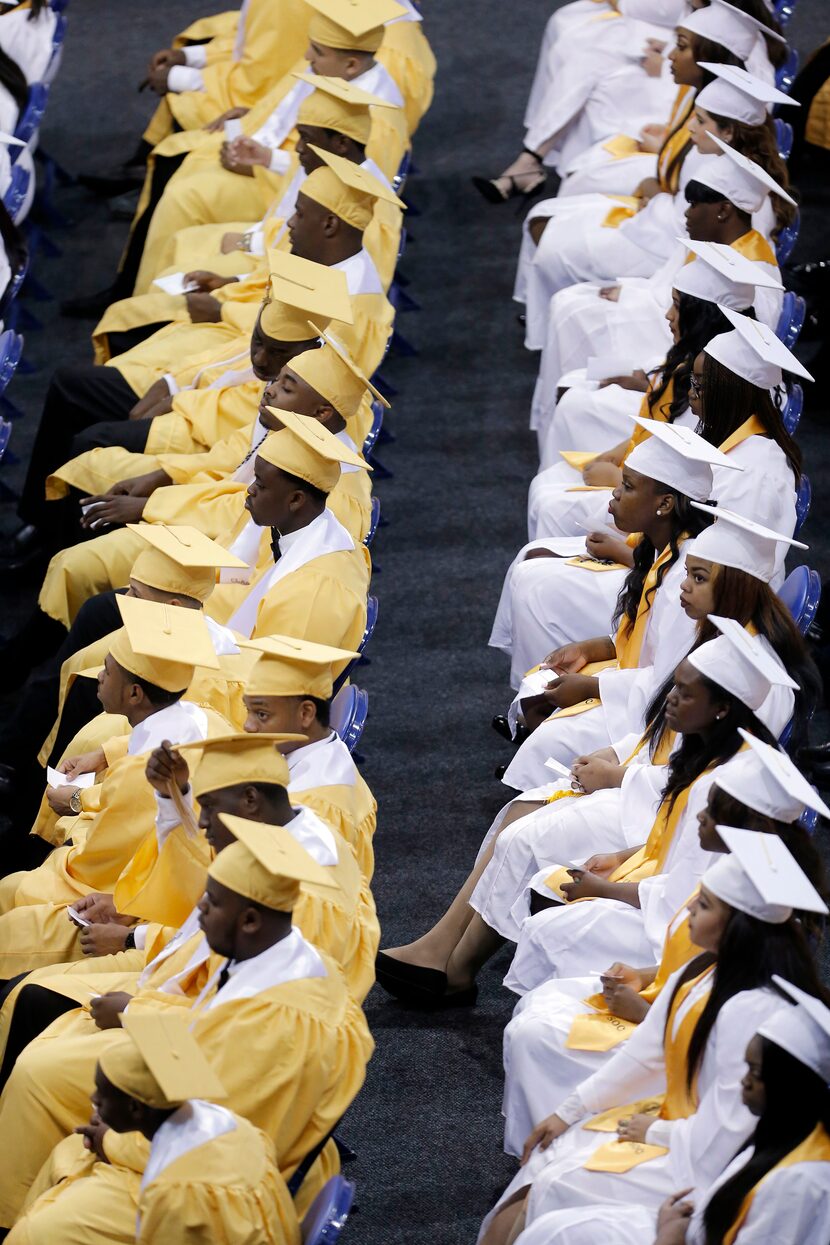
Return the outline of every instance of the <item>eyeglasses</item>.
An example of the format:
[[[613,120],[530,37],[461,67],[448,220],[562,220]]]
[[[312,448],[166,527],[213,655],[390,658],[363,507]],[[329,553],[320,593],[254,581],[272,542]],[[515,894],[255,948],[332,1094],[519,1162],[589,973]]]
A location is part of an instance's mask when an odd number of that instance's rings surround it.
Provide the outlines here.
[[[692,374],[690,377],[690,385],[689,383],[690,394],[697,399],[701,397],[704,388],[702,379]]]

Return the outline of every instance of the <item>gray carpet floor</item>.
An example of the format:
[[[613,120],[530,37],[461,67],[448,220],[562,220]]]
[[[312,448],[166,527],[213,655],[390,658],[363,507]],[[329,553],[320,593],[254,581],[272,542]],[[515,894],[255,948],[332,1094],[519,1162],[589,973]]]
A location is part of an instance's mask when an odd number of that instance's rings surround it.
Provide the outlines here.
[[[508,704],[506,659],[485,647],[504,571],[524,537],[526,489],[537,463],[527,417],[537,360],[523,350],[511,292],[520,221],[511,205],[490,209],[471,190],[470,174],[496,174],[521,140],[520,122],[540,35],[552,5],[463,0],[445,6],[425,1],[426,29],[440,62],[434,105],[415,139],[416,174],[406,190],[422,215],[412,218],[403,269],[423,310],[400,317],[398,327],[420,352],[417,358],[390,357],[382,371],[398,391],[389,421],[397,439],[379,452],[395,477],[377,484],[386,521],[373,550],[380,568],[372,586],[381,603],[378,630],[360,680],[370,693],[370,719],[364,739],[365,775],[379,801],[375,893],[386,946],[409,940],[433,922],[467,874],[481,838],[504,795],[492,772],[509,751],[488,722]],[[377,1048],[364,1088],[342,1131],[359,1156],[348,1172],[358,1183],[358,1207],[344,1238],[365,1245],[467,1245],[513,1166],[500,1151],[501,1035],[513,1002],[501,985],[508,957],[501,955],[482,975],[480,1002],[472,1012],[434,1016],[407,1014],[375,988],[366,1005]],[[123,0],[85,0],[72,6],[65,58],[43,132],[43,146],[72,172],[106,165],[129,154],[149,111],[148,96],[135,93],[150,53],[194,17],[224,7],[215,0],[170,0],[164,5],[129,5]],[[58,193],[57,204],[73,225],[52,232],[64,255],[36,261],[36,274],[57,299],[106,285],[127,230],[99,203],[73,187]],[[30,304],[45,328],[27,335],[26,356],[38,372],[16,378],[9,396],[28,414],[14,429],[12,448],[24,460],[52,368],[89,355],[87,326],[60,318],[56,302]],[[830,575],[824,448],[826,402],[821,392],[810,394],[799,437],[814,485],[813,511],[806,530],[811,563]],[[804,210],[804,229],[796,259],[824,254],[827,215],[820,188],[812,185]],[[825,36],[822,0],[801,0],[789,34],[803,56]],[[0,630],[10,631],[32,605],[37,583],[3,591]],[[14,527],[11,510],[2,508],[0,527]],[[12,485],[22,469],[12,467],[3,476]]]

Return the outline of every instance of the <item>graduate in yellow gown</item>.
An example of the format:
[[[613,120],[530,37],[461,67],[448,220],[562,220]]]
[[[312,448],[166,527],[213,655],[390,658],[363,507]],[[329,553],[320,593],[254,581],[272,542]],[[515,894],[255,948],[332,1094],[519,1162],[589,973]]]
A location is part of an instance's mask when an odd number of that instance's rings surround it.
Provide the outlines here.
[[[228,725],[217,713],[182,700],[184,689],[190,684],[196,663],[219,665],[202,615],[195,611],[119,596],[118,603],[126,626],[113,634],[99,681],[99,698],[106,711],[125,715],[132,727],[130,735],[113,739],[108,746],[109,769],[102,784],[73,793],[69,801],[69,816],[58,823],[58,831],[72,845],[56,848],[39,868],[7,875],[0,883],[0,975],[5,979],[43,964],[64,962],[81,956],[77,923],[70,919],[66,908],[92,891],[108,891],[154,825],[155,805],[144,777],[147,753],[167,738],[183,743],[226,732]]]
[[[89,499],[95,514],[108,523],[129,524],[141,519],[156,524],[190,523],[228,547],[240,539],[248,572],[265,572],[272,564],[271,539],[266,529],[256,533],[246,514],[246,492],[253,478],[257,450],[268,433],[283,424],[275,406],[318,421],[332,434],[326,444],[341,457],[339,474],[327,493],[326,509],[344,526],[354,545],[365,537],[371,520],[371,491],[367,466],[348,430],[351,423],[363,426],[367,389],[380,403],[388,406],[331,336],[323,334],[324,347],[298,356],[261,398],[255,420],[214,447],[208,455],[131,455],[119,450],[101,448],[79,458],[60,473],[63,479],[109,486],[107,493]],[[81,604],[95,594],[126,584],[132,559],[141,545],[134,527],[127,526],[66,549],[51,559],[39,597],[40,609],[69,628]],[[267,306],[262,313],[269,324]],[[332,481],[336,472],[328,465]],[[116,472],[126,473],[119,481]]]
[[[128,1211],[134,1216],[135,1234],[123,1239],[145,1245],[163,1240],[185,1240],[200,1245],[223,1241],[262,1245],[300,1245],[299,1221],[287,1187],[276,1165],[273,1142],[241,1116],[220,1105],[227,1093],[180,1016],[124,1016],[122,1033],[103,1052],[96,1068],[92,1118],[82,1133],[87,1148],[79,1154],[73,1170],[50,1186],[42,1196],[29,1197],[26,1211],[8,1238],[20,1245],[66,1238],[66,1226],[75,1223],[79,1235],[107,1222],[126,1223]],[[146,1179],[110,1181],[105,1146],[119,1135],[136,1132],[150,1142]]]
[[[287,758],[292,798],[311,808],[350,843],[364,877],[371,882],[374,865],[372,841],[376,825],[377,805],[371,792],[345,745],[329,727],[329,711],[333,688],[333,668],[312,670],[290,658],[291,650],[299,651],[298,643],[289,637],[269,636],[247,642],[246,648],[263,653],[247,678],[243,699],[247,713],[244,729],[249,732],[297,732],[306,736],[305,742],[285,745],[281,750]],[[286,677],[294,665],[303,677]]]
[[[82,1016],[61,1017],[21,1054],[0,1100],[0,1134],[9,1158],[0,1170],[0,1226],[11,1227],[21,1210],[30,1186],[55,1145],[86,1119],[97,1060],[117,1037],[121,1014],[166,1014],[171,1007],[191,1021],[190,1029],[227,1091],[227,1106],[267,1133],[275,1145],[281,1174],[288,1180],[300,1162],[329,1133],[358,1092],[373,1045],[363,1014],[351,997],[334,962],[314,948],[290,922],[302,883],[326,886],[326,874],[285,830],[230,817],[227,821],[238,841],[225,848],[211,865],[198,916],[205,938],[178,976],[184,989],[189,975],[210,961],[210,977],[195,1000],[168,990],[140,991],[133,999],[106,995],[93,1003],[99,1025],[117,1026],[92,1033]],[[329,1141],[305,1178],[296,1201],[301,1214],[326,1179],[339,1168],[335,1146]],[[150,1146],[136,1142],[113,1153],[112,1181],[145,1168]],[[78,1240],[76,1222],[65,1226],[70,1235],[62,1239],[57,1226],[51,1243]],[[89,1231],[83,1240],[89,1245],[112,1238]],[[118,1232],[125,1233],[125,1223],[109,1223],[107,1230]],[[25,1118],[29,1124],[21,1136],[19,1121]]]
[[[205,127],[230,109],[249,109],[265,94],[274,82],[285,74],[303,53],[307,44],[309,11],[303,0],[249,0],[240,9],[230,32],[219,30],[207,43],[161,50],[150,59],[149,84],[155,92],[163,97],[144,134],[144,141],[154,147],[176,127],[182,130],[195,130]]]

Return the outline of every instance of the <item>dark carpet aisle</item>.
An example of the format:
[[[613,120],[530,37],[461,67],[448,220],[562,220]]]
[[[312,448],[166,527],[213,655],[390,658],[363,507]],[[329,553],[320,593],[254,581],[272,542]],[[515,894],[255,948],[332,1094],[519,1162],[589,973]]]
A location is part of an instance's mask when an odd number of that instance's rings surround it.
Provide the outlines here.
[[[388,357],[382,374],[398,391],[389,422],[397,440],[378,449],[394,478],[377,483],[385,521],[373,550],[380,568],[372,586],[380,601],[379,625],[359,681],[370,691],[370,719],[364,739],[365,775],[379,801],[375,894],[386,946],[410,940],[433,922],[469,871],[483,833],[505,797],[492,772],[508,751],[488,723],[508,702],[505,659],[485,646],[504,571],[524,537],[526,490],[536,465],[535,447],[526,423],[537,360],[523,350],[511,290],[521,222],[511,205],[488,209],[470,188],[471,173],[496,174],[521,140],[520,120],[544,20],[557,4],[464,0],[444,5],[425,0],[426,28],[439,62],[435,102],[413,143],[418,172],[407,185],[407,198],[418,207],[402,267],[423,310],[399,316],[398,329],[420,352],[416,358]],[[346,1171],[358,1183],[357,1210],[343,1238],[358,1245],[471,1245],[483,1214],[513,1170],[500,1148],[501,1035],[514,1001],[500,985],[507,961],[503,954],[482,974],[480,1002],[474,1010],[430,1016],[407,1014],[376,988],[366,1004],[377,1047],[366,1085],[341,1130],[359,1157]],[[44,147],[71,170],[102,166],[128,154],[151,105],[135,92],[149,54],[194,17],[226,7],[217,0],[169,0],[165,5],[130,6],[122,0],[85,0],[72,6],[66,52],[43,134]],[[64,256],[37,262],[36,273],[58,299],[106,285],[127,230],[79,188],[60,192],[57,203],[75,224],[54,234]],[[46,327],[27,336],[26,355],[39,371],[15,380],[10,396],[29,416],[15,426],[12,447],[22,457],[31,441],[49,373],[56,365],[88,357],[88,326],[61,319],[54,302],[31,305]],[[826,402],[811,394],[800,438],[814,486],[810,563],[830,574],[823,440]],[[789,33],[803,56],[821,39],[821,0],[801,0]],[[32,603],[38,584],[4,591],[0,631],[10,631]],[[822,212],[806,210],[804,237],[796,258],[825,254]],[[14,527],[8,506],[0,514],[3,531]]]

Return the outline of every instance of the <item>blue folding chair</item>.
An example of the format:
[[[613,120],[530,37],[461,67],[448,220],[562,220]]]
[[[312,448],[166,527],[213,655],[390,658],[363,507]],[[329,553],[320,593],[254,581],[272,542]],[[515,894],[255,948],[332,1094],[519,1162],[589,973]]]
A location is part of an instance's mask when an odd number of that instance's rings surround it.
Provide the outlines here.
[[[781,118],[775,118],[774,123],[778,153],[782,160],[786,162],[789,158],[792,150],[793,142],[793,129],[790,123]]]
[[[369,528],[365,537],[363,543],[366,548],[370,548],[374,540],[380,522],[381,504],[378,496],[373,496],[371,503],[371,515]],[[380,568],[374,567],[376,571]]]
[[[373,417],[372,424],[362,446],[362,451],[364,458],[368,458],[376,443],[382,427],[384,418],[384,407],[376,398],[371,405]]]
[[[0,334],[0,399],[14,375],[20,362],[23,348],[23,337],[9,329]]]
[[[338,1240],[341,1232],[348,1218],[354,1200],[355,1184],[340,1175],[336,1175],[327,1181],[307,1211],[301,1226],[302,1245],[330,1245]]]
[[[795,218],[791,225],[785,227],[780,231],[775,245],[776,255],[779,267],[783,267],[787,263],[791,256],[798,240],[800,229],[800,214],[797,208]]]
[[[779,598],[791,614],[798,629],[805,636],[815,620],[821,596],[821,580],[817,571],[804,565],[797,567],[787,576],[778,593]]]
[[[352,684],[342,687],[333,698],[330,708],[330,726],[347,746],[350,752],[354,753],[363,733],[368,715],[368,693]]]
[[[808,516],[811,503],[811,487],[809,479],[806,474],[802,473],[797,487],[796,506],[796,523],[794,535],[798,535]]]
[[[790,20],[795,10],[797,0],[775,0],[773,7],[773,13],[782,28],[786,26]]]
[[[10,439],[12,425],[10,422],[0,418],[0,463],[3,459]]]
[[[16,164],[12,168],[11,179],[3,197],[4,206],[15,224],[19,223],[18,218],[23,209],[28,193],[31,176],[29,169],[25,166]]]
[[[816,809],[806,808],[798,820],[798,824],[810,835],[814,834],[818,825],[819,815]]]
[[[22,116],[18,120],[14,136],[28,145],[33,137],[39,129],[45,113],[49,95],[49,87],[43,83],[33,83],[29,89],[28,100]],[[23,149],[16,147],[10,149],[10,158],[13,164]]]
[[[775,331],[776,335],[788,349],[793,349],[797,341],[803,326],[806,314],[806,302],[802,297],[790,291],[785,291],[783,298],[782,308]]]
[[[804,397],[802,387],[796,383],[790,383],[787,401],[782,411],[782,421],[786,430],[791,436],[795,435],[803,410]]]
[[[799,58],[797,50],[792,48],[789,52],[785,62],[776,72],[775,79],[775,84],[777,88],[785,93],[789,94],[791,90],[798,72],[799,64]]]
[[[334,681],[333,686],[333,695],[335,696],[350,677],[356,667],[362,662],[370,665],[370,658],[365,656],[365,651],[372,637],[376,626],[379,606],[377,598],[370,594],[367,599],[367,618],[363,635],[356,649],[360,656],[351,661]]]

